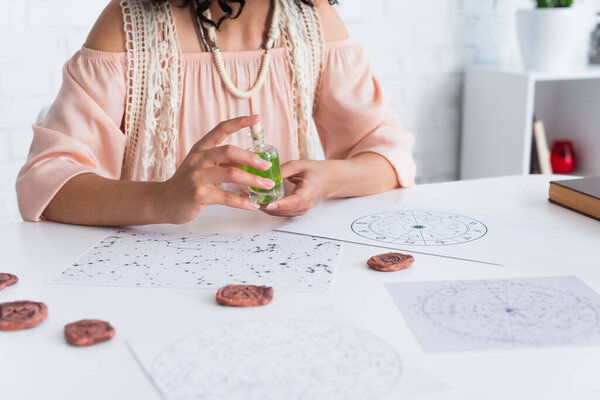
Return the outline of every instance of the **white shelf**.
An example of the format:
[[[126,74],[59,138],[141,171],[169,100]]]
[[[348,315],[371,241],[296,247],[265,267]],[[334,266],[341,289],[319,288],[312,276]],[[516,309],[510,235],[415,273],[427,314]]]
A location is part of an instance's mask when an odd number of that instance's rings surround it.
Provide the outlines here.
[[[499,67],[490,67],[482,66],[470,67],[470,70],[476,70],[492,72],[496,72],[526,77],[535,81],[563,81],[587,79],[600,79],[600,65],[596,66],[579,67],[573,68],[567,71],[552,71],[548,72],[536,71],[530,71],[522,69]]]
[[[467,179],[529,173],[533,114],[545,123],[549,146],[556,139],[568,139],[573,141],[578,162],[578,167],[575,172],[583,176],[600,175],[600,113],[598,109],[600,102],[600,67],[592,66],[563,72],[540,72],[491,67],[471,67],[466,72],[464,96],[460,178]]]

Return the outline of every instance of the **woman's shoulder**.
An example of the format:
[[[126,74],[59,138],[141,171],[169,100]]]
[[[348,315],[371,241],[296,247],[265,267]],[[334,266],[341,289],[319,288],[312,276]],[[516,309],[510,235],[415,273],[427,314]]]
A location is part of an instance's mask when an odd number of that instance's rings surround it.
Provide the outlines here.
[[[325,42],[339,41],[348,38],[349,36],[344,24],[335,9],[335,7],[330,4],[328,0],[316,0],[314,2],[320,17]]]
[[[99,17],[89,34],[85,43],[85,47],[94,50],[113,52],[122,52],[126,51],[126,38],[121,7],[119,0],[111,0]]]
[[[122,52],[126,51],[126,36],[124,28],[123,14],[121,9],[120,0],[111,0],[99,17],[90,32],[85,43],[85,47],[94,50],[110,52]],[[332,42],[347,39],[349,35],[341,19],[333,6],[329,4],[328,0],[314,0],[320,18],[325,42]]]

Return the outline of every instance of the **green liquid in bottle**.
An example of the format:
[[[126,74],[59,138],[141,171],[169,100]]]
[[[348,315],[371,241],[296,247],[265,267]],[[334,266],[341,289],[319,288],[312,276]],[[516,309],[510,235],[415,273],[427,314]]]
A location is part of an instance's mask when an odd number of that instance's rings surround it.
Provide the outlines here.
[[[278,154],[275,148],[269,145],[263,145],[259,147],[248,150],[253,152],[261,158],[272,163],[272,167],[265,171],[258,170],[248,166],[243,166],[244,170],[250,173],[272,180],[275,184],[272,189],[264,189],[252,187],[248,187],[250,198],[253,202],[260,204],[266,204],[281,199],[284,195],[280,165]]]

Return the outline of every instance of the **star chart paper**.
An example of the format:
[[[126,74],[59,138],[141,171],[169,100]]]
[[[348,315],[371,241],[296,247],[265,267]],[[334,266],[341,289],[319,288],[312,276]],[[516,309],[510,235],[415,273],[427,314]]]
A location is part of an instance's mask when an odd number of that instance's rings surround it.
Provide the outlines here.
[[[431,207],[399,205],[367,199],[352,199],[338,202],[312,210],[305,218],[295,218],[276,229],[278,231],[329,238],[337,240],[410,252],[430,254],[499,265],[503,265],[527,248],[540,237],[540,233],[526,228],[519,224],[512,224],[490,215],[484,215],[480,212],[472,213],[468,210],[456,211],[442,211]]]
[[[164,399],[241,400],[317,399],[340,400],[389,399],[408,398],[444,388],[441,384],[401,357],[393,345],[365,330],[354,326],[334,311],[318,309],[303,316],[276,317],[258,320],[233,322],[206,328],[191,333],[150,331],[148,337],[129,339],[127,343],[141,366]]]
[[[425,352],[464,351],[583,345],[600,345],[600,296],[576,277],[561,277],[523,278],[513,279],[386,283],[386,287],[409,327]]]
[[[276,232],[250,235],[197,234],[115,231],[109,234],[93,248],[51,281],[55,283],[70,284],[192,288],[219,288],[228,284],[251,284],[273,286],[275,290],[292,291],[328,291],[332,286],[336,264],[340,250],[340,243],[315,237],[306,237]]]

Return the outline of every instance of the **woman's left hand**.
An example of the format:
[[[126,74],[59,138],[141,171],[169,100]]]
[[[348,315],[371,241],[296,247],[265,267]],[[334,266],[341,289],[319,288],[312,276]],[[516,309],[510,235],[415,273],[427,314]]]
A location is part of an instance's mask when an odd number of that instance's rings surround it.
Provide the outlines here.
[[[400,185],[392,165],[384,157],[372,152],[364,152],[347,159],[340,160],[336,159],[319,161],[311,160],[297,160],[288,162],[282,165],[282,178],[294,184],[296,188],[282,199],[260,207],[264,212],[275,216],[290,217],[303,215],[322,198],[344,198],[374,194],[396,188]]]
[[[326,165],[332,161],[297,160],[290,161],[282,165],[282,178],[294,184],[296,188],[289,194],[283,198],[260,208],[269,215],[277,216],[290,217],[303,215],[320,199],[326,197],[327,191],[331,185],[330,179],[336,174]]]

